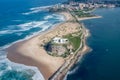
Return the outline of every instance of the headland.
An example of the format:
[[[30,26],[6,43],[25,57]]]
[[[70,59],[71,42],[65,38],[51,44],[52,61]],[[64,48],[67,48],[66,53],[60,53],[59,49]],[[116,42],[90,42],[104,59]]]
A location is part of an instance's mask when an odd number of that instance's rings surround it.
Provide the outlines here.
[[[5,50],[9,53],[7,55],[8,59],[9,59],[14,62],[24,64],[30,66],[36,66],[40,71],[43,75],[45,79],[46,80],[63,80],[66,74],[70,69],[84,54],[90,50],[87,46],[85,42],[86,39],[89,34],[88,30],[83,27],[85,26],[81,24],[76,17],[72,15],[69,11],[63,11],[65,12],[60,12],[60,14],[64,15],[66,19],[66,21],[62,23],[55,26],[54,28],[50,29],[47,31],[31,38],[27,40],[19,42],[14,44]],[[82,34],[79,39],[81,40],[81,41],[78,47],[74,52],[73,54],[69,54],[66,58],[61,57],[57,57],[49,55],[47,51],[45,50],[44,46],[49,42],[55,37],[62,37],[71,34],[75,33],[77,32],[81,32]],[[87,18],[84,18],[81,20],[85,19]],[[90,17],[89,18],[90,20]]]

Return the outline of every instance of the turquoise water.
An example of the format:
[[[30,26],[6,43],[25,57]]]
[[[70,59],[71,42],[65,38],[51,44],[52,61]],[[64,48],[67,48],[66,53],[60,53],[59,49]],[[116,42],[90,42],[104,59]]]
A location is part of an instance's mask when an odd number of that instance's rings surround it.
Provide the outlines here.
[[[49,12],[44,9],[45,8],[49,6],[56,4],[60,3],[66,0],[0,0],[0,80],[44,80],[44,79],[42,75],[36,67],[30,67],[20,64],[14,63],[10,61],[6,58],[6,54],[7,54],[5,51],[6,48],[15,43],[22,40],[28,39],[33,36],[38,34],[43,31],[47,30],[54,26],[56,24],[64,21],[64,16],[58,14],[52,13]]]
[[[110,9],[99,9],[94,12],[96,14],[97,14],[104,17],[100,19],[95,19],[82,21],[85,25],[90,31],[91,35],[87,40],[87,42],[88,46],[92,48],[92,51],[85,55],[82,62],[78,62],[71,71],[71,73],[67,76],[67,80],[120,80],[120,8],[114,8]]]

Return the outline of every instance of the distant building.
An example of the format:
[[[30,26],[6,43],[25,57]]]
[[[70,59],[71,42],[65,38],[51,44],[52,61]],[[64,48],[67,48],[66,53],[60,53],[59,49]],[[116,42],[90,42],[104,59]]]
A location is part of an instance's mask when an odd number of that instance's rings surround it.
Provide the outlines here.
[[[85,4],[83,3],[79,3],[79,6],[81,10],[83,10],[85,6]]]
[[[53,40],[54,43],[60,44],[64,44],[68,43],[68,39],[65,38],[55,37]]]

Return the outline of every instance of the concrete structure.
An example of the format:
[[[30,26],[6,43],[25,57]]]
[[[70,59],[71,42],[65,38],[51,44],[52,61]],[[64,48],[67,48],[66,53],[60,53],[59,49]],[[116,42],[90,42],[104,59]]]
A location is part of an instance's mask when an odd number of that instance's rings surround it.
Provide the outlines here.
[[[53,40],[54,43],[59,44],[64,44],[68,43],[68,39],[57,37],[56,36]]]

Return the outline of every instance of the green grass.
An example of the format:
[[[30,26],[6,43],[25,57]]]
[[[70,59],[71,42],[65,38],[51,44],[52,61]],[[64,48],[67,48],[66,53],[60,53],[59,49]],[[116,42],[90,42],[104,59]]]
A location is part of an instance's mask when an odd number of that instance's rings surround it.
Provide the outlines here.
[[[80,37],[81,35],[81,34],[77,36],[72,36],[72,34],[68,34],[70,35],[66,35],[65,38],[68,38],[70,45],[71,43],[74,48],[74,52],[75,51],[79,48],[81,41]]]
[[[65,53],[60,56],[64,58],[65,58],[69,55],[71,54],[68,52]]]
[[[81,40],[80,41],[80,37],[76,36],[78,37],[73,37],[69,38],[69,40],[73,46],[75,51],[79,48]]]
[[[79,17],[90,17],[95,16],[93,14],[89,13],[84,13],[84,11],[80,10],[74,10],[73,13]]]

